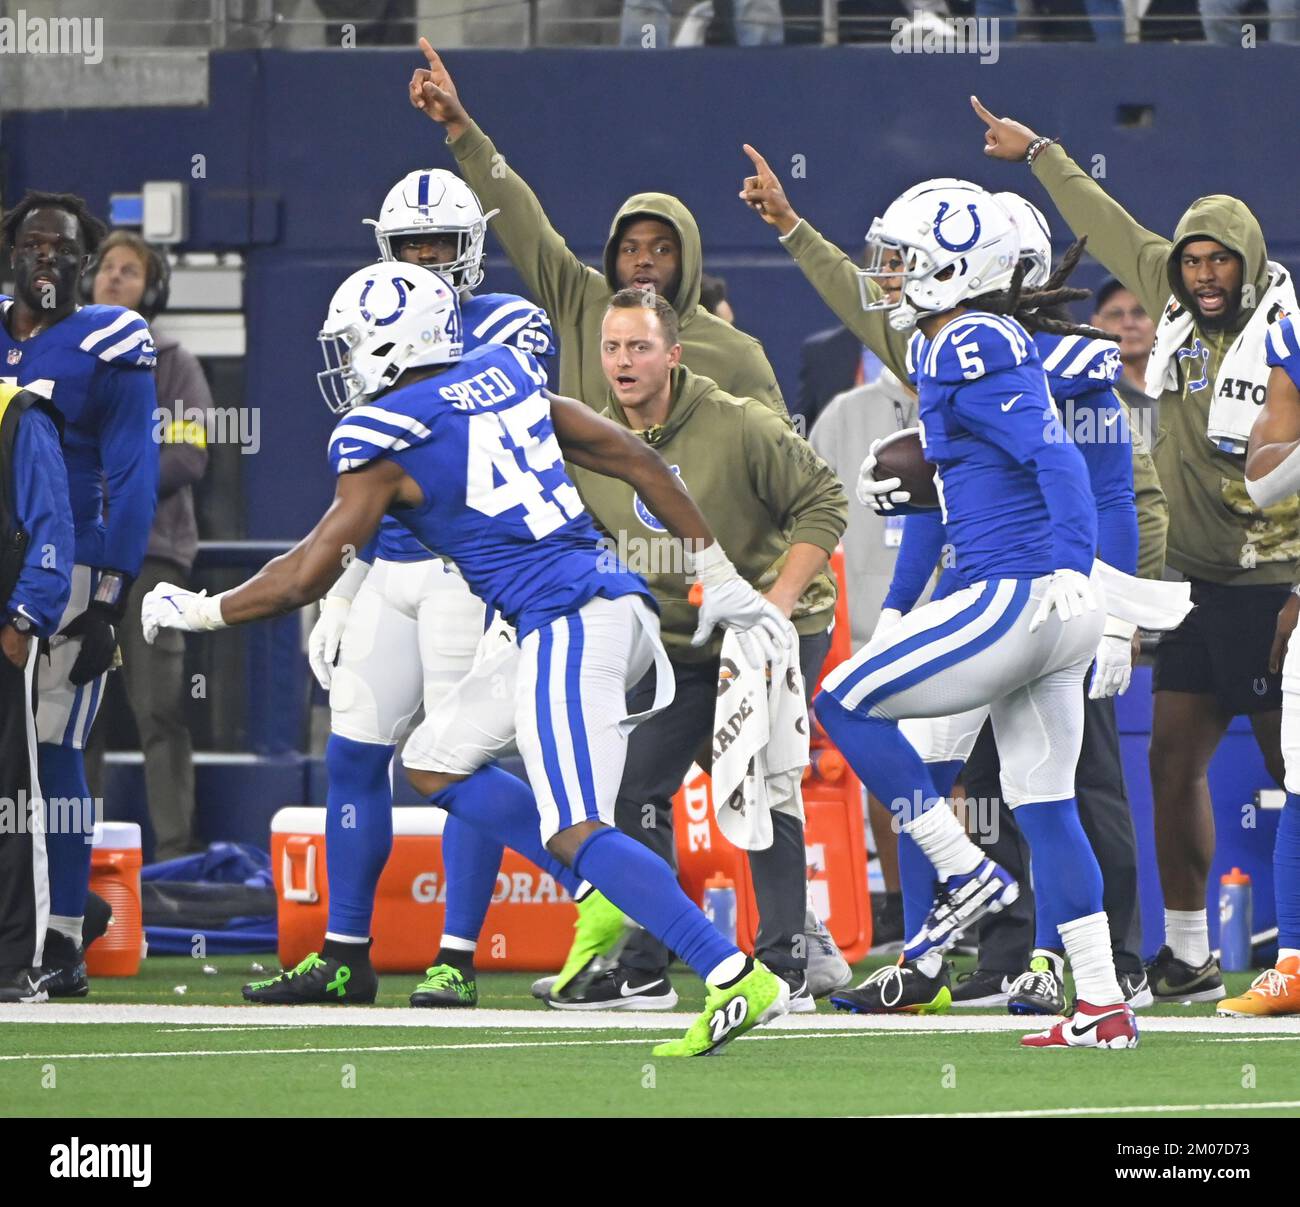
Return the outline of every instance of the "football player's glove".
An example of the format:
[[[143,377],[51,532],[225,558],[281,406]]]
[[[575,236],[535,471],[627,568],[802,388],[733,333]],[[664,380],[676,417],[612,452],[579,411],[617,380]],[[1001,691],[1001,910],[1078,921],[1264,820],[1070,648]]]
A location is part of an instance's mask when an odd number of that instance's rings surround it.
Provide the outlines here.
[[[205,591],[196,593],[171,583],[162,582],[146,594],[142,602],[141,619],[146,642],[152,645],[160,628],[172,628],[192,632],[210,631],[226,627],[226,622],[221,614],[221,595],[208,597]]]

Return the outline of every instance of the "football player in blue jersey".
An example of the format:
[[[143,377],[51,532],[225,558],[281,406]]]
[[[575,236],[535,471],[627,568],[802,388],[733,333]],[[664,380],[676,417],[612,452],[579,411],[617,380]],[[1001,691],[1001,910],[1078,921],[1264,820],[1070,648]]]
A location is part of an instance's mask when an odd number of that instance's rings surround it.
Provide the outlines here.
[[[1121,370],[1114,339],[1086,328],[1073,328],[1062,302],[1087,297],[1085,289],[1061,292],[1084,250],[1084,240],[1075,244],[1052,274],[1050,233],[1042,213],[1018,195],[1003,192],[994,198],[1012,216],[1020,240],[1025,286],[1058,298],[1057,306],[1036,308],[1036,320],[1060,331],[1040,328],[1033,335],[1053,399],[1063,408],[1058,437],[1074,442],[1083,455],[1096,508],[1099,559],[1131,575],[1137,570],[1138,529],[1133,487],[1132,448],[1125,413],[1111,386]],[[1136,841],[1123,782],[1111,697],[1126,690],[1131,669],[1133,625],[1108,616],[1084,706],[1082,777],[1077,790],[1081,819],[1102,867],[1107,910],[1122,989],[1134,1007],[1152,1004],[1131,930],[1136,927]],[[1026,948],[1016,955],[1023,919],[992,924],[1006,929],[1007,969],[999,967],[982,930],[980,968],[953,992],[945,965],[930,978],[909,966],[900,979],[887,969],[840,998],[844,1006],[865,1012],[937,1012],[953,1005],[982,1006],[1007,1004],[1013,1013],[1061,1014],[1065,1007],[1062,950],[1050,917],[1038,909],[1039,932],[1025,972]],[[902,545],[877,632],[885,632],[916,605],[945,545],[944,523],[938,510],[906,515]],[[931,771],[937,792],[949,793],[989,716],[987,705],[954,716],[904,719],[899,727]],[[932,868],[912,840],[903,835],[899,850],[907,934],[922,927],[933,896]],[[1015,824],[1004,811],[994,852],[1018,863],[1019,845]],[[965,584],[949,555],[931,599],[942,599]],[[996,760],[976,758],[969,774],[997,776]],[[873,481],[867,485],[882,512],[890,511],[889,492]],[[924,338],[918,331],[909,345],[909,364],[913,363]],[[989,789],[989,799],[996,800],[996,782]],[[968,795],[985,798],[968,785]]]
[[[703,589],[697,643],[721,623],[735,629],[761,658],[795,642],[790,622],[736,573],[677,477],[648,445],[578,402],[544,394],[545,376],[532,356],[512,346],[484,345],[462,357],[460,309],[443,279],[414,265],[379,264],[352,274],[335,295],[320,337],[329,367],[319,377],[328,402],[347,409],[330,439],[330,460],[338,475],[335,500],[311,534],[244,584],[213,599],[164,584],[146,596],[141,617],[149,639],[163,626],[198,632],[284,613],[320,598],[342,572],[341,550],[365,546],[387,513],[397,516],[425,545],[455,562],[471,590],[517,629],[518,639],[477,664],[412,734],[402,759],[416,788],[439,806],[552,871],[571,893],[585,880],[698,971],[708,986],[706,1008],[684,1037],[654,1049],[662,1056],[705,1055],[787,1008],[788,985],[726,940],[681,890],[668,863],[611,826],[629,730],[670,701],[674,683],[645,580],[611,560],[564,469],[564,459],[627,480],[673,535],[682,540]],[[329,955],[312,953],[293,972],[344,999],[351,970]],[[657,695],[648,713],[628,717],[625,692],[654,667]],[[532,790],[491,761],[514,740],[523,758]]]
[[[1218,1003],[1217,1013],[1234,1017],[1300,1015],[1300,642],[1280,634],[1274,641],[1270,670],[1282,670],[1283,700],[1281,738],[1286,770],[1286,800],[1279,820],[1274,849],[1274,887],[1278,927],[1278,957],[1275,967],[1264,971],[1245,993]],[[1245,483],[1252,499],[1261,507],[1273,505],[1300,491],[1300,335],[1295,316],[1284,316],[1270,326],[1266,340],[1266,359],[1270,369],[1267,399],[1251,432],[1245,469]]]
[[[827,676],[815,707],[822,724],[871,791],[890,807],[931,864],[940,889],[923,926],[910,937],[888,995],[901,992],[909,967],[933,977],[957,931],[1015,901],[1019,885],[971,841],[898,725],[901,718],[945,716],[988,704],[1002,757],[1002,793],[1030,844],[1043,905],[1072,961],[1079,996],[1074,1017],[1022,1042],[1030,1046],[1128,1047],[1138,1042],[1135,1019],[1117,983],[1097,861],[1079,820],[1073,785],[1082,732],[1082,681],[1102,635],[1104,617],[1091,581],[1098,527],[1085,464],[1075,445],[1052,434],[1053,403],[1034,343],[1015,317],[1042,300],[1021,290],[1020,239],[1009,213],[981,188],[942,181],[937,187],[910,190],[873,223],[867,239],[876,260],[866,274],[880,276],[889,250],[903,255],[902,300],[864,296],[865,306],[888,311],[897,330],[917,326],[924,338],[917,351],[918,414],[927,458],[935,464],[944,515],[963,585],[946,598],[914,610]]]
[[[385,517],[374,540],[358,552],[323,601],[308,643],[313,674],[330,693],[331,731],[326,748],[328,779],[326,852],[330,900],[324,951],[350,968],[349,1002],[372,1001],[378,984],[370,959],[370,927],[376,888],[392,844],[390,767],[396,747],[422,703],[427,714],[470,669],[485,628],[485,608],[450,561],[435,557],[397,518]],[[487,343],[509,343],[537,358],[551,357],[555,350],[549,319],[539,307],[514,294],[473,294],[484,278],[484,241],[488,220],[472,190],[454,174],[440,169],[411,172],[390,189],[373,224],[382,260],[436,269],[458,293],[465,351]],[[475,1006],[477,994],[473,961],[476,937],[491,899],[502,852],[490,839],[451,819],[444,831],[444,856],[468,890],[450,894],[439,954],[411,1000],[414,1005]],[[245,987],[246,999],[284,1005],[328,1000],[301,978],[276,978]]]
[[[153,434],[157,402],[153,383],[154,345],[144,318],[119,306],[77,304],[78,281],[105,230],[79,196],[29,191],[0,222],[15,281],[14,297],[0,296],[0,380],[48,397],[65,419],[63,448],[75,529],[75,552],[71,596],[40,676],[37,721],[39,776],[47,801],[47,853],[50,881],[50,931],[45,947],[46,988],[51,996],[81,996],[88,992],[82,949],[82,927],[89,884],[91,833],[85,832],[90,810],[57,803],[90,801],[82,752],[117,651],[115,626],[120,625],[131,583],[143,560],[156,502],[159,449]],[[112,498],[111,513],[105,518],[104,497]]]

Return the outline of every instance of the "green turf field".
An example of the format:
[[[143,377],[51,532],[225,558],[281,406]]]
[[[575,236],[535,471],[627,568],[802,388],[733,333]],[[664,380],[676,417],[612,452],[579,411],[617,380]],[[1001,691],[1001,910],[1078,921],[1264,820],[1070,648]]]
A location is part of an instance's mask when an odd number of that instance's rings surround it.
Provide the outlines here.
[[[294,1009],[239,1007],[238,985],[252,976],[250,956],[208,960],[216,975],[202,973],[203,961],[175,958],[149,959],[138,979],[96,981],[93,996],[81,1002],[0,1009],[0,1113],[11,1115],[307,1116],[316,1115],[771,1115],[1060,1113],[1300,1115],[1300,1021],[1242,1024],[1213,1019],[1211,1006],[1148,1010],[1141,1048],[1133,1052],[1035,1052],[1018,1049],[1019,1023],[995,1012],[962,1011],[927,1020],[853,1017],[828,1010],[786,1020],[735,1043],[717,1059],[676,1061],[653,1058],[653,1043],[681,1033],[687,1014],[560,1015],[544,1010],[527,994],[531,975],[495,974],[480,978],[482,1005],[476,1012],[419,1012],[401,1008],[418,977],[388,976],[377,1007]],[[685,1011],[699,1008],[703,997],[687,973],[675,977]],[[1230,977],[1230,992],[1250,978]],[[142,1010],[148,1021],[125,1021]]]

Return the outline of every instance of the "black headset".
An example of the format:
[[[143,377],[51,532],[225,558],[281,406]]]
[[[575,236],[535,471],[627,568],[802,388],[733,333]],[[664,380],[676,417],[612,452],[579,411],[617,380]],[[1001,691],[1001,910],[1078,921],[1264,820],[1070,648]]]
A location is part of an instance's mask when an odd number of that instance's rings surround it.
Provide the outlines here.
[[[136,309],[149,321],[166,309],[169,300],[171,268],[166,255],[150,244],[146,243],[149,263],[146,269],[146,286]],[[79,291],[81,300],[86,303],[93,303],[94,281],[100,267],[102,252],[97,252],[90,259],[80,278]]]

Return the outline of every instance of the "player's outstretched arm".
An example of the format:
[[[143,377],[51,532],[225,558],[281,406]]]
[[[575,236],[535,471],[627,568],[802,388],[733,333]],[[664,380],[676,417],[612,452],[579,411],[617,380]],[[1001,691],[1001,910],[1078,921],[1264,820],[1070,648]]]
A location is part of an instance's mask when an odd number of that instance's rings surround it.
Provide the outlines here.
[[[588,286],[607,293],[603,275],[587,267],[571,250],[549,221],[540,202],[530,186],[513,170],[485,133],[476,126],[461,100],[449,71],[427,39],[421,37],[419,45],[427,66],[416,69],[407,87],[410,104],[443,127],[460,173],[475,193],[486,212],[496,211],[491,227],[525,284],[525,291],[545,309],[558,326],[573,316]]]
[[[1160,314],[1170,294],[1166,267],[1171,244],[1161,236],[1143,227],[1056,143],[1037,149],[1030,167],[1075,235],[1088,237],[1088,252],[1137,296],[1149,315]],[[1009,162],[1023,162],[1040,135],[1014,119],[996,117],[973,95],[970,104],[984,125],[985,154]]]
[[[1275,365],[1271,369],[1265,402],[1254,424],[1249,439],[1245,469],[1245,484],[1252,500],[1260,507],[1271,506],[1300,491],[1300,391],[1283,366]]]
[[[378,528],[382,516],[396,500],[417,505],[423,499],[407,496],[415,488],[398,464],[382,458],[338,477],[334,501],[313,530],[288,553],[275,558],[242,585],[211,598],[165,583],[149,592],[142,604],[142,621],[146,639],[151,642],[160,627],[202,632],[291,612],[321,598]]]

